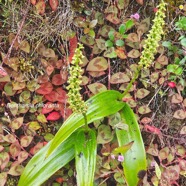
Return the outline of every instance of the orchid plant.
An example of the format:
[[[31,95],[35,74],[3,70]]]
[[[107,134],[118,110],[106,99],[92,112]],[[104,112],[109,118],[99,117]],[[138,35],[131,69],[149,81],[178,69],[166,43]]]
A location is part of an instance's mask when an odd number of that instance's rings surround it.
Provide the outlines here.
[[[122,99],[128,92],[128,91],[138,76],[139,71],[144,67],[148,69],[151,64],[163,32],[162,28],[164,24],[165,10],[165,2],[162,0],[155,15],[154,23],[146,41],[139,64],[139,68],[135,73],[132,79],[124,93],[113,90],[104,91],[92,97],[85,102],[83,101],[79,92],[80,88],[81,76],[79,64],[82,58],[82,52],[81,54],[82,44],[76,50],[70,70],[70,76],[68,89],[69,91],[69,102],[74,111],[74,112],[63,124],[52,140],[36,154],[32,158],[25,168],[23,173],[20,178],[18,186],[39,186],[44,182],[58,170],[75,158],[77,185],[80,186],[94,186],[94,175],[96,164],[97,147],[96,138],[96,132],[87,125],[95,121],[116,113],[119,112],[121,117],[121,122],[122,122],[128,125],[128,130],[115,128],[117,138],[119,146],[113,150],[112,158],[117,155],[118,159],[122,164],[124,171],[125,180],[129,186],[136,186],[140,180],[139,175],[144,174],[147,167],[145,150],[138,123],[134,113],[127,103],[123,102]]]

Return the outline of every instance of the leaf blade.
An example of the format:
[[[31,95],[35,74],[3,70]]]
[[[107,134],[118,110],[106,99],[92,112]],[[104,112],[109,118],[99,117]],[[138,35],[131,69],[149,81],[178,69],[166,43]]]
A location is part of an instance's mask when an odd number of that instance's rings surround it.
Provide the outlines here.
[[[145,150],[144,146],[139,127],[134,114],[130,107],[126,104],[123,108],[122,110],[121,117],[129,127],[129,131],[124,130],[120,130],[116,129],[116,134],[118,139],[119,145],[120,146],[122,146],[132,141],[134,141],[134,143],[131,148],[130,150],[129,150],[124,154],[123,155],[125,159],[123,163],[122,163],[124,170],[124,174],[127,182],[129,186],[137,185],[138,181],[139,181],[138,174],[142,171],[146,171],[147,166],[146,163],[146,157]]]

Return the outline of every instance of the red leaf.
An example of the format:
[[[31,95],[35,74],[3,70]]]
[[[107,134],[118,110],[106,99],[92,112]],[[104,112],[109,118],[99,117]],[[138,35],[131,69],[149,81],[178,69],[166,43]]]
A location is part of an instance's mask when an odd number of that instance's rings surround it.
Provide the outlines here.
[[[72,61],[72,57],[74,56],[75,51],[77,47],[77,39],[76,34],[73,38],[69,39],[69,55],[68,59],[70,63]]]
[[[161,133],[160,129],[156,128],[155,126],[145,125],[144,128],[146,131],[154,134],[160,135]]]
[[[57,92],[53,91],[51,92],[48,94],[47,94],[43,97],[46,97],[44,98],[51,102],[53,102],[57,101],[56,97],[56,93]]]
[[[59,4],[58,0],[49,0],[49,4],[50,4],[52,10],[55,11],[56,11],[57,8]]]
[[[62,78],[60,74],[55,74],[52,78],[52,84],[57,85],[61,85],[65,83],[65,82]]]
[[[59,178],[56,178],[56,182],[61,183],[65,182],[63,181],[65,180],[61,177],[57,177]]]
[[[65,91],[61,88],[60,87],[56,89],[56,100],[60,102],[65,103],[67,102],[67,95]]]
[[[171,88],[172,88],[176,87],[176,83],[174,82],[168,82],[168,86]]]
[[[3,76],[9,75],[7,73],[1,65],[0,68],[0,77],[5,77]]]
[[[44,107],[42,109],[42,114],[46,114],[50,112],[54,109],[54,104],[51,102],[46,102],[48,103],[44,104]]]
[[[54,111],[47,116],[47,120],[51,121],[55,121],[59,119],[61,116],[59,113],[59,112]]]
[[[41,84],[39,89],[36,90],[37,93],[45,95],[51,93],[53,89],[53,85],[49,82],[48,82]]]

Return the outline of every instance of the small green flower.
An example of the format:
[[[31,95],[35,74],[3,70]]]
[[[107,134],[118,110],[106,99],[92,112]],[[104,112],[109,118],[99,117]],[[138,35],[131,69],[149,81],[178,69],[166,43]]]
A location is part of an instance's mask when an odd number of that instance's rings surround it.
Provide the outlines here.
[[[78,47],[76,48],[74,56],[73,56],[70,68],[70,76],[68,80],[69,85],[67,86],[68,94],[68,102],[70,106],[70,107],[73,111],[73,112],[85,114],[87,110],[87,106],[85,102],[84,102],[82,97],[80,93],[81,88],[80,86],[82,82],[82,70],[80,66],[83,63],[82,58],[84,57],[81,50],[83,49],[83,45],[82,44],[78,44]]]
[[[139,67],[140,69],[144,67],[147,68],[149,68],[152,63],[154,59],[154,55],[156,54],[158,46],[159,46],[159,42],[161,39],[161,35],[164,33],[163,28],[163,27],[165,23],[164,19],[165,17],[166,3],[162,0],[160,4],[158,5],[158,9],[156,13],[155,17],[153,21],[154,23],[152,27],[147,36],[147,39],[145,40],[144,49],[143,49],[141,57],[140,56]]]

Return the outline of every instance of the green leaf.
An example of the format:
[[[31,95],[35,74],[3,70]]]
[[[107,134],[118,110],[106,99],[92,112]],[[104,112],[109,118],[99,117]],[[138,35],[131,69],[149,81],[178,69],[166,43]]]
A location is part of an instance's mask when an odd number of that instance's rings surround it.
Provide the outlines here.
[[[123,108],[121,113],[121,117],[124,122],[124,123],[128,124],[129,129],[128,131],[124,130],[120,130],[116,129],[117,139],[118,137],[119,146],[122,146],[129,143],[129,142],[134,141],[134,142],[130,150],[128,150],[125,154],[121,154],[124,156],[124,162],[121,164],[123,165],[125,178],[128,184],[128,186],[132,186],[137,185],[138,181],[139,181],[138,174],[145,173],[147,166],[145,150],[143,141],[141,135],[138,123],[137,122],[136,118],[133,112],[127,104]]]
[[[174,73],[177,75],[182,75],[183,71],[183,68],[182,67],[178,67],[175,71]]]
[[[114,37],[115,39],[114,35],[115,31],[111,30],[112,31],[109,31],[108,35],[110,40],[113,41],[114,41]]]
[[[185,47],[186,47],[186,38],[182,38],[184,39],[181,39],[181,45]]]
[[[110,90],[108,91],[102,92],[90,98],[86,103],[88,107],[87,113],[86,114],[87,118],[87,122],[88,124],[100,119],[104,117],[115,113],[121,109],[126,104],[119,100],[123,99],[122,98],[122,94],[116,91]],[[79,128],[83,126],[85,123],[83,115],[81,114],[74,113],[65,121],[59,130],[56,134],[53,140],[47,153],[47,157],[48,156],[53,153],[57,147],[75,131]]]
[[[90,29],[88,35],[93,38],[95,38],[95,33],[93,29]]]
[[[74,158],[75,152],[74,147],[75,135],[71,135],[68,139],[63,142],[59,147],[55,149],[53,154],[52,154],[46,158],[46,154],[50,146],[51,142],[50,142],[39,151],[29,162],[26,166],[21,176],[19,181],[18,186],[39,186],[51,176],[58,170],[65,165]]]
[[[95,169],[96,165],[97,146],[96,139],[96,135],[94,131],[92,130],[87,131],[83,129],[79,131],[78,131],[75,142],[75,153],[76,167],[77,177],[76,175],[77,181],[77,185],[80,186],[93,186]]]
[[[105,43],[105,46],[108,47],[113,47],[113,42],[111,40],[107,40]]]
[[[116,40],[116,45],[121,47],[124,46],[124,41],[119,39],[120,40]]]
[[[131,29],[134,24],[133,20],[128,20],[125,24],[127,31],[128,29],[129,31],[130,27]]]
[[[124,34],[126,31],[126,25],[125,24],[121,24],[119,28],[119,32],[120,34]]]
[[[134,141],[130,142],[128,144],[115,148],[112,152],[112,154],[116,155],[120,153],[124,154],[125,153],[131,148],[134,142]]]
[[[169,41],[164,41],[163,43],[162,41],[162,46],[167,47],[169,49],[171,49],[172,45],[173,44]]]

